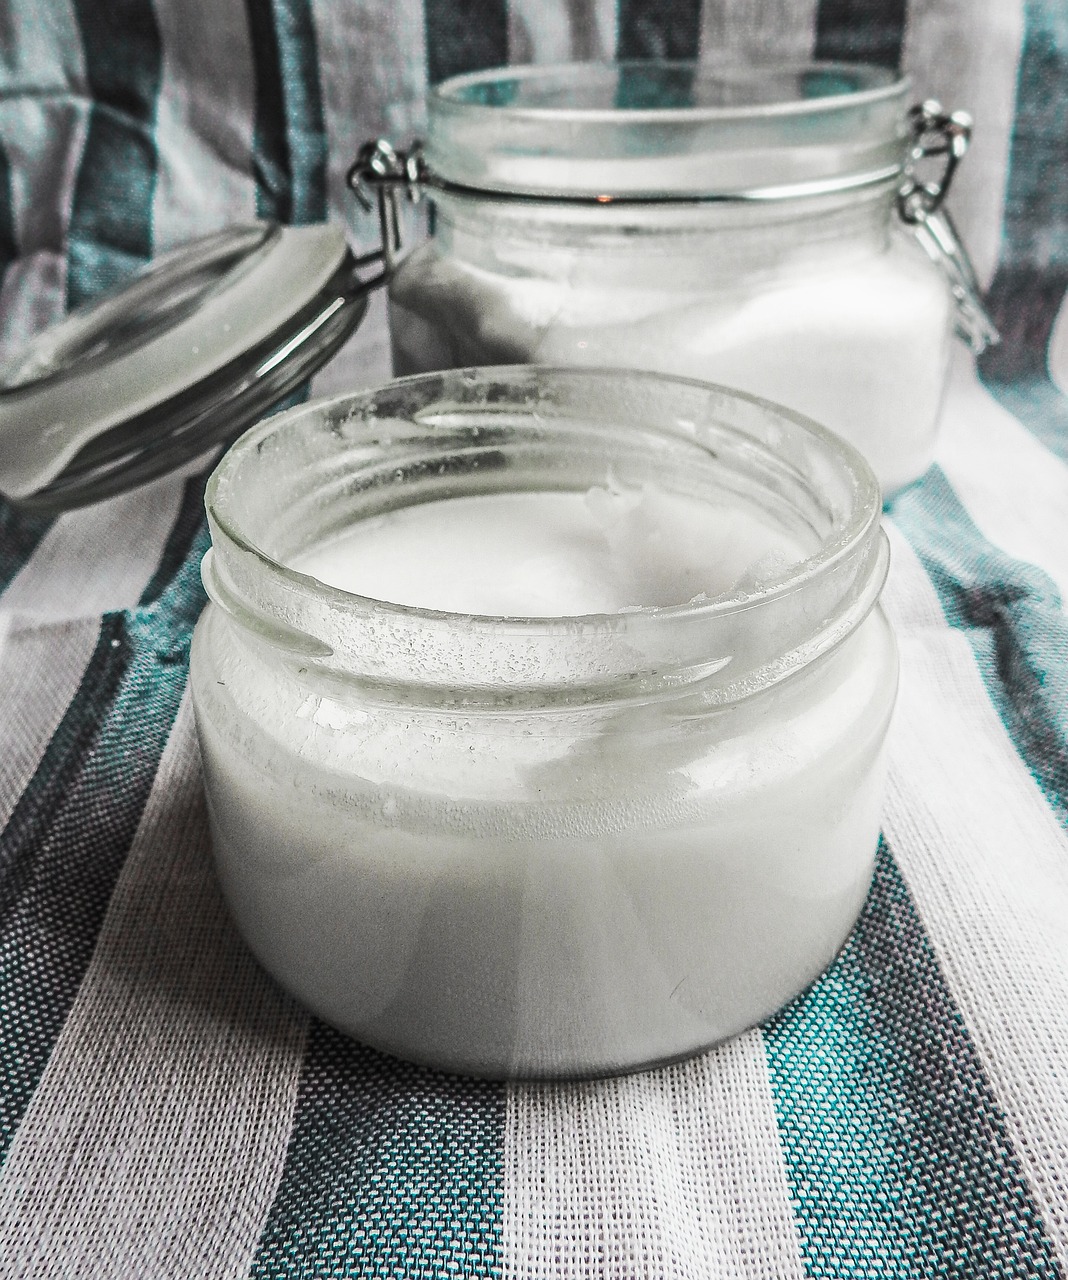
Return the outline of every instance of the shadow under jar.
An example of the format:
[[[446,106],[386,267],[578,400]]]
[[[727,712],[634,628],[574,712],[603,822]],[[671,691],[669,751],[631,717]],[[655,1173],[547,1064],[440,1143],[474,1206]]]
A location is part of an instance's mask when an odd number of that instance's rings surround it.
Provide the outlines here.
[[[840,433],[864,453],[888,495],[919,477],[931,461],[955,323],[977,351],[996,336],[981,308],[967,256],[941,205],[948,181],[919,181],[914,165],[956,164],[967,144],[969,122],[931,103],[908,111],[908,80],[882,68],[833,64],[756,68],[654,62],[501,69],[457,77],[431,91],[426,148],[409,156],[396,186],[425,191],[434,204],[434,235],[399,264],[388,285],[394,368],[397,375],[463,365],[523,362],[646,369],[723,383],[782,402]],[[359,192],[383,183],[363,162],[353,171]]]
[[[282,413],[246,433],[220,462],[206,495],[213,544],[203,568],[211,603],[195,630],[191,678],[218,874],[237,925],[264,967],[313,1011],[369,1045],[444,1069],[493,1077],[564,1077],[629,1071],[693,1054],[765,1018],[811,982],[836,955],[860,911],[872,873],[884,783],[884,742],[897,687],[897,649],[877,601],[888,563],[877,482],[858,453],[828,432],[772,404],[721,388],[653,375],[524,367],[434,373]],[[357,595],[307,572],[337,540],[403,516],[432,523],[464,503],[519,496],[534,502],[616,500],[626,516],[650,497],[752,534],[753,557],[742,544],[719,594],[585,615],[506,617],[434,610]],[[714,540],[679,551],[718,566],[730,557]],[[642,557],[641,538],[618,543],[621,556]]]

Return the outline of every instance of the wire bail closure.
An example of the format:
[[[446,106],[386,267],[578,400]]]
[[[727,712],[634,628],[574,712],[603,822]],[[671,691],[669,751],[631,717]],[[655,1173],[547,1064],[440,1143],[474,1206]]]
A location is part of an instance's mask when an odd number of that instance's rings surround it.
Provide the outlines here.
[[[954,175],[971,142],[972,117],[964,111],[946,113],[938,101],[932,99],[913,106],[908,113],[912,142],[897,200],[898,213],[931,258],[944,271],[956,304],[956,332],[977,356],[1000,340],[1000,335],[982,300],[981,290],[968,252],[944,203]],[[943,158],[942,172],[933,180],[923,181],[917,174],[916,165],[931,158]]]
[[[906,223],[915,223],[941,209],[955,173],[970,145],[973,122],[969,113],[961,111],[946,114],[938,101],[930,99],[911,107],[908,115],[912,144],[905,166],[903,183],[898,193],[897,202],[900,215]],[[921,182],[915,167],[925,159],[943,157],[945,162],[940,175],[933,181]]]
[[[938,101],[931,99],[915,105],[908,112],[910,147],[903,167],[854,177],[749,192],[711,193],[702,196],[646,195],[554,195],[479,189],[452,182],[433,172],[426,163],[422,143],[416,139],[407,151],[399,151],[383,138],[363,143],[346,179],[362,209],[368,213],[378,208],[382,247],[366,258],[382,257],[384,272],[370,284],[385,283],[399,264],[402,245],[397,197],[402,191],[413,206],[434,190],[458,197],[533,204],[554,203],[640,206],[740,202],[762,202],[834,193],[880,184],[901,176],[895,204],[900,217],[947,279],[956,306],[955,331],[977,356],[1001,338],[983,303],[981,291],[970,257],[944,204],[954,176],[971,142],[972,118],[964,111],[946,113]],[[929,159],[942,159],[941,173],[924,181],[916,166]]]
[[[397,256],[402,247],[396,194],[402,187],[411,205],[418,204],[423,197],[423,187],[429,183],[429,173],[422,154],[422,144],[415,140],[408,152],[397,152],[385,138],[364,142],[347,176],[347,182],[364,211],[370,214],[377,204],[382,244],[381,252],[387,277],[398,265]]]

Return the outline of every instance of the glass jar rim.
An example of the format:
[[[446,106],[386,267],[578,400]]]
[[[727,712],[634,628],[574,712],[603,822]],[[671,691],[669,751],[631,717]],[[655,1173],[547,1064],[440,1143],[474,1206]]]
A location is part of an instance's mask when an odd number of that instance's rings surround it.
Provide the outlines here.
[[[741,64],[654,60],[641,62],[585,63],[496,68],[444,80],[429,93],[426,164],[444,182],[477,191],[533,195],[683,198],[740,195],[763,199],[783,188],[854,185],[860,180],[885,181],[900,173],[907,157],[907,76],[867,64],[836,62]]]
[[[739,63],[677,59],[623,60],[618,61],[535,64],[484,69],[451,76],[431,88],[427,101],[473,112],[543,120],[555,124],[598,119],[621,124],[631,121],[670,123],[679,119],[723,120],[819,114],[828,111],[847,111],[884,100],[901,98],[909,84],[908,76],[875,64],[836,61]],[[691,95],[699,98],[701,89],[745,85],[769,90],[776,84],[815,82],[830,90],[825,92],[757,96],[750,102],[715,101],[640,105],[622,89],[613,105],[599,106],[580,100],[594,90],[622,83],[630,75],[651,82],[645,102],[664,87],[657,81],[682,76],[692,79]],[[541,96],[528,102],[521,99],[522,88],[541,87]],[[549,95],[552,88],[559,90],[555,100]]]
[[[550,689],[544,658],[549,647],[571,647],[578,675],[594,692],[635,693],[699,681],[722,689],[722,702],[777,680],[840,643],[875,605],[885,575],[887,555],[878,482],[860,454],[829,430],[759,397],[699,381],[641,372],[523,365],[422,374],[284,411],[245,433],[225,454],[209,480],[205,501],[213,544],[204,561],[204,582],[211,598],[244,627],[281,649],[336,673],[386,685],[411,684],[475,692]],[[453,613],[378,600],[329,586],[285,563],[302,551],[296,524],[319,504],[326,525],[371,493],[387,501],[395,485],[398,506],[431,499],[431,488],[402,492],[409,480],[445,475],[442,462],[466,449],[475,467],[508,452],[504,433],[557,445],[586,422],[614,457],[656,448],[665,439],[675,459],[709,457],[758,488],[763,481],[782,487],[782,503],[807,503],[824,526],[815,553],[749,591],[667,607],[643,607],[621,613],[555,617],[512,617]],[[765,627],[770,638],[752,662],[738,663],[727,639],[741,627]],[[456,636],[476,637],[482,654],[477,670],[457,657]],[[412,680],[404,653],[421,651],[421,672]],[[508,490],[506,467],[499,488]]]

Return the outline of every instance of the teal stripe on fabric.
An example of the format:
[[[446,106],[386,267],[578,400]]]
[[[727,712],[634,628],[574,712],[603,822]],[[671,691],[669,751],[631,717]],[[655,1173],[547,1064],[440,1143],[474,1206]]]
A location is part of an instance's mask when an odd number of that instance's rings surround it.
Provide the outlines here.
[[[111,286],[145,263],[152,255],[152,205],[159,163],[154,130],[162,70],[162,44],[151,0],[111,0],[105,5],[89,0],[71,0],[82,38],[85,69],[92,101],[85,144],[75,183],[68,232],[67,302],[72,307]]]
[[[503,1086],[444,1075],[396,1061],[356,1043],[316,1020],[310,1034],[283,1176],[250,1273],[251,1280],[360,1278],[364,1280],[441,1280],[444,1276],[478,1280],[501,1275],[505,1094]]]
[[[694,59],[700,56],[701,16],[702,0],[619,0],[617,21],[618,25],[617,56],[621,59],[640,59],[657,58]]]
[[[27,561],[40,541],[51,525],[52,517],[22,512],[0,497],[0,593],[4,590]]]
[[[424,11],[428,82],[435,84],[452,75],[507,64],[509,56],[507,0],[425,0]]]
[[[327,140],[319,71],[316,36],[310,0],[246,0],[253,55],[256,99],[253,160],[258,215],[287,224],[324,221],[327,209]]]
[[[1057,587],[1042,570],[1008,555],[983,538],[941,469],[934,466],[921,483],[903,492],[888,509],[916,552],[936,590],[947,621],[967,635],[989,694],[1015,745],[1063,823],[1068,827],[1068,622]]]
[[[764,1040],[805,1273],[820,1280],[917,1280],[918,1276],[954,1280],[1049,1280],[1062,1275],[1012,1145],[1004,1120],[905,885],[887,847],[879,850],[873,887],[863,915],[836,963],[806,992],[764,1027]]]
[[[104,617],[96,649],[77,691],[36,772],[0,836],[0,1159],[4,1153],[45,1067],[91,957],[107,904],[135,833],[185,686],[192,627],[205,601],[198,571],[207,540],[202,532],[178,574],[152,605]]]
[[[1021,50],[1005,203],[1001,258],[987,298],[988,307],[1001,332],[1002,342],[979,357],[978,365],[983,381],[1004,405],[1050,449],[1068,463],[1068,401],[1050,379],[1046,355],[1053,326],[1068,289],[1068,7],[1060,0],[1026,0],[1024,37]]]
[[[981,372],[984,383],[1009,412],[1061,460],[1068,464],[1068,401],[1057,385],[1051,381],[1044,357],[1039,367],[1017,372],[1010,378],[992,375],[996,363],[981,358]],[[1021,307],[1030,306],[1034,296],[1016,275],[1011,287]],[[1021,362],[1015,362],[1018,371]]]
[[[814,55],[820,60],[869,62],[892,68],[900,66],[907,14],[906,0],[820,0],[817,10]]]
[[[2,145],[0,145],[0,286],[2,286],[4,276],[9,265],[16,259],[18,252],[11,170],[9,158]]]

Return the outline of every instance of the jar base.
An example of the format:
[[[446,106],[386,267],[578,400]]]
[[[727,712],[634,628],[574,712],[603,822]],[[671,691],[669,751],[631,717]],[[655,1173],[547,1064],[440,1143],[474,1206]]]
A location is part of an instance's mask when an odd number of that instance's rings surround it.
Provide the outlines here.
[[[400,1052],[351,1032],[327,1018],[322,1019],[341,1033],[376,1052],[405,1063],[444,1074],[499,1083],[545,1084],[616,1079],[672,1067],[695,1059],[762,1025],[806,993],[833,965],[847,944],[859,919],[859,914],[830,961],[808,979],[798,990],[776,1005],[735,1029],[693,1047],[638,1062],[578,1068],[562,1068],[554,1070],[525,1069],[520,1065],[506,1070],[486,1069],[466,1064],[457,1064],[422,1057],[416,1053]]]
[[[798,984],[792,984],[763,1005],[710,1035],[684,1047],[627,1059],[592,1054],[582,1061],[572,1058],[550,1065],[531,1054],[517,1054],[507,1062],[476,1057],[420,1052],[418,1045],[398,1041],[346,1023],[317,1004],[315,997],[287,982],[261,954],[235,918],[235,924],[259,964],[271,978],[315,1016],[344,1035],[374,1051],[406,1063],[445,1074],[496,1082],[546,1083],[617,1078],[665,1068],[699,1057],[770,1019],[810,989],[836,961],[852,935],[866,903],[874,870],[874,850],[869,874],[861,882],[862,893],[847,917],[847,927],[828,955],[821,956]],[[553,1039],[547,1031],[545,1041]]]

